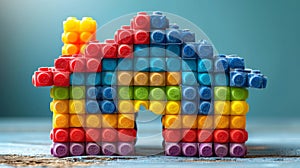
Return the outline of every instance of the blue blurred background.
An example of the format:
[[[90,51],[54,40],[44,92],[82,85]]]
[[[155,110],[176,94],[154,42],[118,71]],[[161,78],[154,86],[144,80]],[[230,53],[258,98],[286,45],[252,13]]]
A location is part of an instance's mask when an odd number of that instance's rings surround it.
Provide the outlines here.
[[[296,106],[299,101],[300,90],[296,87],[300,82],[298,64],[300,60],[298,53],[300,34],[300,9],[299,11],[300,1],[296,0],[254,0],[250,1],[230,0],[168,0],[158,1],[128,0],[124,1],[114,0],[101,1],[97,0],[82,1],[74,0],[54,0],[50,1],[40,0],[28,0],[24,1],[14,0],[0,0],[0,7],[0,71],[1,117],[33,117],[50,116],[49,105],[50,100],[49,93],[49,88],[34,88],[31,83],[31,75],[39,66],[53,66],[53,60],[59,56],[62,44],[60,37],[62,32],[62,21],[69,16],[75,16],[79,18],[86,16],[92,16],[100,26],[119,16],[140,11],[148,11],[159,10],[173,13],[188,19],[202,29],[212,41],[220,53],[235,53],[245,58],[247,67],[259,69],[268,76],[269,81],[267,89],[263,90],[251,89],[249,98],[250,110],[248,117],[252,118],[259,117],[300,117],[300,113]]]

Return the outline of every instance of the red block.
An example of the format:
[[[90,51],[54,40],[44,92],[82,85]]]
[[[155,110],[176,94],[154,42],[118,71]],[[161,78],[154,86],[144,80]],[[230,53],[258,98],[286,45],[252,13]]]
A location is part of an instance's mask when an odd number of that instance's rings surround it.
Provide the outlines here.
[[[66,87],[70,85],[69,83],[70,81],[70,72],[64,71],[66,72],[62,71],[55,71],[54,69],[53,74],[53,85],[56,86]]]
[[[229,131],[227,130],[215,130],[214,133],[214,142],[217,143],[228,143],[229,141]]]
[[[69,142],[69,129],[65,128],[56,128],[52,130],[50,134],[50,139],[54,142]]]
[[[133,56],[133,46],[131,45],[125,44],[121,44],[120,46],[119,44],[118,51],[118,58],[132,58]]]
[[[86,58],[86,72],[101,72],[101,60],[96,58]]]
[[[72,61],[73,57],[69,56],[60,56],[59,58],[55,59],[54,64],[55,69],[59,71],[70,71],[70,67],[69,63],[71,59]]]
[[[198,142],[204,143],[208,143],[213,142],[213,132],[215,131],[211,130],[198,130]]]
[[[176,142],[174,143],[180,142],[182,138],[181,131],[180,129],[164,129],[163,132],[164,141],[169,142]]]
[[[85,57],[90,58],[101,58],[102,54],[101,51],[102,47],[101,49],[101,43],[98,42],[98,41],[95,41],[91,42],[86,46],[85,51]]]
[[[122,28],[116,31],[115,36],[115,41],[119,44],[133,44],[133,32],[131,28],[130,30],[130,26],[122,26]]]
[[[101,44],[102,52],[101,52],[103,56],[103,58],[117,58],[118,45],[117,44],[114,40],[110,39],[108,39],[104,42],[106,43]]]
[[[230,142],[237,143],[245,143],[248,139],[248,132],[245,130],[241,130],[233,129],[235,130],[230,130]]]
[[[89,128],[84,130],[86,131],[86,142],[100,142],[101,140],[101,129]]]
[[[32,77],[32,83],[35,87],[46,86],[52,86],[53,84],[53,75],[52,68],[44,67],[42,67],[37,70],[39,71],[35,71]]]
[[[118,132],[118,141],[121,142],[133,142],[137,139],[136,138],[137,133],[135,129],[119,129]]]
[[[70,128],[70,136],[69,134],[70,138],[70,142],[85,142],[85,132],[83,128]]]
[[[148,31],[150,30],[150,16],[145,12],[140,12],[136,14],[138,15],[134,17],[131,24],[132,28],[136,30],[136,29],[140,29]]]
[[[182,142],[197,142],[197,130],[195,129],[188,129],[186,130],[182,130],[182,134],[183,138],[182,137]]]
[[[116,129],[111,129],[107,128],[109,129],[102,129],[102,134],[101,132],[102,136],[102,141],[105,142],[116,142],[117,140],[118,133]]]
[[[134,44],[149,44],[150,42],[150,33],[148,31],[144,30],[135,30],[134,33]]]
[[[86,68],[86,61],[84,57],[81,56],[83,55],[77,55],[71,60],[70,61],[70,71],[73,72],[85,72]]]

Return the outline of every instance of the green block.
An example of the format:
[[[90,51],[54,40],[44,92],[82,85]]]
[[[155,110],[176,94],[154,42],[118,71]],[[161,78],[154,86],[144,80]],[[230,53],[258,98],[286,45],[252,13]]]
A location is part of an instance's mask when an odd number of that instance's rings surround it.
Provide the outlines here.
[[[248,90],[245,88],[235,87],[231,87],[231,100],[235,101],[239,101],[242,100],[242,101],[247,99],[248,97]]]
[[[134,87],[134,99],[137,100],[148,100],[149,94],[149,88],[147,87]]]
[[[217,100],[224,100],[224,101],[226,100],[230,100],[230,87],[214,87],[214,99]]]
[[[118,98],[121,100],[128,100],[133,99],[133,87],[131,86],[122,86],[118,87]]]
[[[56,100],[65,100],[69,99],[69,87],[57,87],[55,86],[51,88],[50,93],[50,97]]]
[[[149,100],[166,100],[165,89],[164,87],[150,87]]]
[[[178,86],[167,86],[166,88],[167,100],[169,100],[176,101],[181,100],[181,88]]]
[[[84,99],[85,97],[85,86],[71,86],[70,89],[70,99],[78,99],[76,100],[80,99]]]

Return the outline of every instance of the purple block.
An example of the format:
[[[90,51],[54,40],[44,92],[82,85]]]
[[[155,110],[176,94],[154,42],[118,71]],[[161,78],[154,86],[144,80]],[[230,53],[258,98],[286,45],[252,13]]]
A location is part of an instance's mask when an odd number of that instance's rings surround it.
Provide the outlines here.
[[[190,156],[188,157],[194,156],[196,155],[198,150],[197,145],[197,143],[182,143],[182,152],[184,156]]]
[[[73,156],[80,156],[84,154],[85,149],[85,145],[82,143],[70,143],[70,154]]]
[[[212,143],[198,143],[199,158],[200,156],[207,157],[211,157],[213,154],[213,147]]]
[[[86,154],[89,155],[99,155],[101,150],[100,144],[99,146],[98,144],[93,142],[88,142],[90,143],[86,143]]]
[[[164,144],[165,154],[165,155],[172,156],[177,156],[181,155],[181,144],[179,143],[171,143],[167,142]]]
[[[69,148],[68,143],[53,143],[51,150],[51,154],[56,157],[64,157],[69,156]]]
[[[230,156],[235,157],[243,157],[245,156],[247,152],[247,148],[244,143],[231,143],[230,146]]]
[[[132,143],[123,142],[119,142],[118,145],[118,154],[123,156],[132,155],[134,154],[134,144]]]
[[[102,151],[103,155],[109,156],[113,155],[117,152],[117,148],[115,144],[113,143],[102,143]]]
[[[228,144],[226,144],[214,143],[214,147],[215,155],[219,157],[224,157],[228,155]]]

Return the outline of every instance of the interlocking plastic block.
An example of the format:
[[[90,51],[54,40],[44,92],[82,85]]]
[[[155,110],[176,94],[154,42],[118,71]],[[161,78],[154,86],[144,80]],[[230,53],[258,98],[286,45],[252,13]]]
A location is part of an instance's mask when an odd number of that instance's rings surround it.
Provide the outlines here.
[[[181,109],[181,102],[179,101],[167,101],[166,106],[166,114],[170,114],[175,115],[180,113]]]
[[[119,58],[118,60],[118,64],[117,69],[123,71],[132,71],[133,69],[133,59],[131,58]]]
[[[175,24],[171,24],[173,25],[170,25],[170,28],[166,30],[166,37],[167,43],[180,43],[182,42],[181,37],[182,37],[181,35],[181,31],[179,30],[179,26]]]
[[[249,110],[249,106],[247,102],[245,101],[231,101],[231,115],[246,115]]]
[[[101,148],[102,146],[102,151],[103,155],[110,156],[111,156],[117,153],[117,147],[115,143],[104,142],[103,144],[102,142]]]
[[[172,142],[176,143],[181,141],[182,137],[182,133],[181,129],[164,129],[162,133],[163,137],[165,142]]]
[[[70,143],[70,155],[73,156],[79,156],[84,155],[85,150],[85,146],[84,143],[79,143],[74,142]]]
[[[89,143],[86,143],[85,153],[88,155],[99,155],[101,152],[101,148],[99,144],[97,143],[91,142],[87,142]]]
[[[101,60],[100,60],[96,58],[86,58],[86,72],[100,72],[102,71]]]
[[[37,70],[39,71],[35,71],[32,77],[32,83],[35,87],[46,86],[52,86],[53,84],[53,75],[52,68],[44,67],[42,67]]]
[[[245,143],[248,139],[248,132],[246,130],[236,129],[230,129],[230,142],[237,143]]]
[[[196,100],[198,96],[197,92],[198,94],[196,87],[192,86],[182,86],[182,99],[185,100],[191,100],[189,101]]]
[[[119,86],[128,86],[133,84],[133,72],[131,71],[118,71],[117,76],[117,81]]]
[[[204,86],[200,86],[199,89],[199,96],[201,100],[208,100],[212,99],[212,91],[211,87]]]
[[[153,15],[150,15],[151,21],[151,29],[165,29],[169,27],[169,21],[166,16],[161,13],[163,12],[157,11],[156,11],[151,14]]]
[[[166,44],[166,56],[169,57],[181,57],[181,44],[170,44],[169,42],[167,46]]]
[[[68,143],[55,143],[55,141],[52,145],[51,150],[51,154],[55,157],[64,157],[69,156],[69,147]]]
[[[129,58],[133,57],[133,45],[123,44],[122,44],[118,46],[118,53],[117,57],[120,58]]]
[[[228,74],[223,72],[223,73],[221,72],[219,73],[215,73],[214,76],[214,85],[217,86],[229,86],[229,76]]]
[[[214,54],[213,47],[210,43],[205,40],[201,40],[197,50],[198,52],[198,56],[201,58],[212,58]]]
[[[235,101],[238,100],[246,100],[248,97],[248,90],[245,88],[231,87],[231,100]]]
[[[198,73],[198,81],[200,85],[210,86],[213,82],[212,79],[213,81],[212,74],[208,73]]]
[[[117,129],[109,128],[106,128],[102,129],[102,138],[101,138],[103,142],[116,142],[117,140],[118,134]]]
[[[193,72],[182,72],[182,84],[185,85],[194,86],[198,85],[197,78],[197,73]]]
[[[79,127],[77,128],[81,127],[84,127],[85,125],[85,119],[84,115],[79,115],[73,114],[71,115],[70,116],[70,127]]]
[[[189,58],[196,59],[198,57],[197,53],[197,49],[198,43],[187,43],[183,45],[182,48],[182,58]]]
[[[159,115],[163,115],[165,114],[165,110],[166,102],[164,101],[153,101],[153,100],[149,102],[149,110],[155,114]]]
[[[90,41],[92,42],[88,42],[90,43],[86,45],[84,54],[86,58],[98,58],[98,59],[102,57],[103,56],[102,51],[102,44],[98,42],[100,41]]]
[[[227,60],[228,60],[229,68],[234,69],[238,68],[242,69],[246,69],[245,68],[244,58],[239,57],[235,55],[228,55],[230,56],[226,56]]]
[[[73,99],[84,99],[85,97],[85,86],[71,86],[70,89],[70,98]]]
[[[228,60],[227,60],[225,55],[220,55],[216,57],[214,61],[214,71],[217,72],[228,72],[229,68],[229,65]]]
[[[119,100],[118,103],[118,113],[125,113],[129,114],[130,113],[134,113],[134,105],[133,101],[129,100]]]
[[[54,112],[52,122],[52,127],[55,128],[69,128],[69,114],[55,114]]]
[[[247,151],[247,146],[246,148],[245,144],[241,143],[230,143],[230,147],[229,152],[231,157],[244,157],[246,155]]]
[[[198,59],[198,72],[202,73],[205,72],[212,72],[213,70],[213,61],[210,59],[202,58],[204,59]]]
[[[240,69],[235,69],[235,70],[230,72],[230,86],[239,87],[246,87],[247,85],[247,73]]]
[[[149,100],[156,100],[161,101],[166,100],[166,96],[165,89],[164,87],[150,87],[149,90]]]
[[[131,86],[122,86],[118,87],[118,98],[121,100],[128,100],[133,99],[133,87]]]
[[[166,53],[165,49],[165,45],[163,44],[150,44],[150,57],[165,57]]]
[[[86,70],[86,59],[84,58],[80,55],[75,55],[72,57],[75,57],[71,60],[70,61],[70,71],[73,72],[85,72]]]
[[[54,142],[69,142],[69,129],[67,128],[56,128],[52,130],[50,136],[51,136],[51,140]]]
[[[99,114],[86,114],[85,119],[86,119],[85,122],[85,127],[90,128],[101,128],[101,124],[102,116]]]
[[[106,86],[102,87],[101,91],[102,97],[101,95],[102,99],[107,100],[111,100],[115,99],[117,94],[116,89],[117,88],[109,86]]]
[[[184,143],[180,144],[182,145],[182,154],[185,156],[192,157],[197,155],[198,151],[197,143]]]
[[[181,154],[182,149],[181,151],[181,145],[180,143],[166,142],[165,143],[165,155],[170,156],[180,156]]]
[[[70,142],[85,142],[85,132],[83,128],[70,128],[70,133],[69,131],[70,135]]]
[[[111,85],[115,85],[116,83],[116,73],[114,72],[108,71],[106,72],[102,72],[101,75],[102,85],[106,85],[110,86]]]
[[[208,115],[198,115],[198,127],[199,131],[201,129],[213,129],[214,123],[214,116]]]
[[[61,71],[70,71],[70,67],[69,69],[70,64],[70,60],[74,58],[70,56],[60,56],[60,57],[54,60],[54,66],[56,70]]]
[[[70,44],[64,44],[62,48],[62,53],[60,54],[65,55],[70,55],[79,54],[81,49],[80,50],[80,45]]]
[[[102,97],[101,93],[102,95],[101,91],[101,87],[99,86],[89,86],[91,87],[87,87],[86,90],[86,99],[98,99],[102,98],[101,95]]]
[[[135,86],[134,89],[134,99],[137,100],[148,100],[149,94],[149,88],[147,87],[143,87]]]
[[[171,72],[177,72],[181,71],[181,59],[178,57],[170,57],[172,58],[167,58],[166,61],[166,71]]]
[[[212,114],[213,110],[213,107],[212,102],[208,101],[200,101],[199,106],[198,110],[199,108],[198,114],[209,115],[207,114]]]
[[[228,143],[229,141],[229,136],[230,138],[229,134],[229,131],[225,129],[217,129],[215,130],[214,131],[213,135],[214,139],[213,137],[215,143]]]
[[[62,42],[66,44],[76,44],[80,43],[79,34],[78,32],[63,32],[62,36],[61,39],[62,37]]]
[[[54,69],[53,74],[53,85],[56,86],[66,87],[69,86],[70,76],[70,72],[66,72],[56,71]]]
[[[85,105],[86,109],[86,112],[90,114],[93,114],[100,113],[100,108],[98,102],[99,101],[93,100],[87,100],[86,103],[86,107]]]
[[[181,78],[181,72],[166,72],[166,85],[170,86],[174,86],[179,85],[182,83]]]
[[[86,76],[85,85],[90,86],[99,86],[101,83],[101,73],[86,73]]]
[[[118,141],[121,142],[135,142],[137,134],[137,131],[134,129],[118,129]]]
[[[79,100],[69,100],[69,113],[72,114],[84,114],[85,112],[85,100],[81,100],[83,99]]]
[[[149,69],[149,58],[143,57],[137,57],[135,58],[134,59],[134,71],[148,71]]]
[[[230,115],[231,113],[231,102],[229,101],[214,101],[214,114],[221,115]]]
[[[135,125],[135,115],[133,114],[118,114],[118,128],[133,129]]]
[[[56,100],[62,100],[69,99],[69,87],[57,87],[55,86],[51,88],[50,93],[50,97]]]
[[[167,100],[169,100],[176,101],[181,100],[181,88],[178,86],[166,86],[166,92]]]
[[[182,102],[181,100],[181,114],[188,115],[197,114],[198,108],[198,103],[194,101],[187,101],[183,100]]]
[[[104,100],[100,102],[100,109],[103,114],[111,114],[116,112],[116,107],[113,101],[105,100]]]
[[[228,144],[226,144],[214,143],[214,152],[217,157],[223,157],[228,156],[229,153]]]
[[[102,71],[115,71],[116,68],[118,64],[117,63],[118,60],[113,58],[105,58],[103,59],[102,60]]]
[[[72,73],[70,76],[70,85],[84,85],[85,83],[85,73],[80,73],[74,72],[76,73]]]
[[[230,100],[230,87],[214,87],[214,99],[217,100],[221,100],[225,101],[226,100]]]
[[[153,86],[165,86],[165,72],[150,72],[149,75],[149,80],[150,84],[148,85]]]
[[[195,33],[191,31],[188,29],[183,29],[181,32],[181,39],[183,43],[190,42],[195,42]]]
[[[145,101],[135,100],[134,103],[134,112],[144,111],[148,109],[149,109],[149,101]]]
[[[148,86],[149,84],[149,73],[147,72],[134,72],[134,85],[139,86]]]
[[[66,114],[69,113],[69,100],[53,100],[50,104],[50,110],[54,113]]]
[[[134,45],[134,57],[148,57],[150,55],[149,46],[150,45]]]
[[[85,136],[86,142],[100,142],[101,140],[101,131],[102,133],[101,129],[97,128],[99,129],[95,128],[85,128],[86,138]]]
[[[246,117],[244,116],[231,116],[230,119],[230,129],[245,129],[246,125]]]
[[[183,115],[181,116],[182,122],[182,128],[191,129],[197,129],[197,123],[198,125],[197,119],[197,115]]]
[[[116,114],[103,114],[102,117],[102,128],[117,128],[117,122],[118,124],[117,119],[118,121],[117,117],[118,118]]]
[[[220,115],[215,115],[214,118],[214,128],[217,129],[228,129],[230,125],[230,116]]]
[[[117,30],[115,34],[115,41],[119,44],[133,44],[133,30],[129,27],[131,26],[124,25],[120,28],[122,29]]]
[[[146,30],[134,30],[134,44],[149,44],[150,42],[150,36],[149,38],[150,34],[149,36],[150,33]]]
[[[248,86],[254,88],[265,88],[267,83],[267,79],[264,75],[263,76],[259,70],[253,70],[249,73],[248,74]]]
[[[189,72],[191,71],[196,72],[197,70],[197,59],[182,59],[182,71],[185,72]]]
[[[114,40],[110,39],[109,39],[105,41],[106,42],[101,45],[102,54],[104,58],[117,58],[118,49],[118,45],[117,44]]]
[[[150,16],[145,12],[138,12],[136,16],[134,16],[132,21],[131,22],[131,26],[134,30],[135,29],[150,30]]]
[[[153,43],[165,43],[166,41],[166,36],[165,32],[166,34],[165,30],[153,30],[152,32],[151,30],[150,38],[150,42]]]
[[[208,143],[213,142],[213,131],[215,130],[209,129],[201,129],[203,130],[199,129],[201,130],[198,129],[197,136],[198,134],[198,142],[203,143]]]
[[[134,154],[134,143],[124,142],[118,142],[118,154],[122,156],[134,155],[132,154]]]
[[[213,144],[211,143],[198,143],[199,158],[200,157],[209,157],[213,156]]]
[[[150,59],[150,72],[161,72],[166,71],[166,61],[164,57],[153,57],[151,58]]]
[[[197,130],[195,129],[183,129],[182,131],[183,139],[182,137],[182,142],[196,142],[197,140]]]

